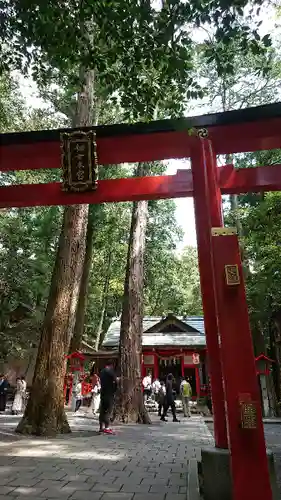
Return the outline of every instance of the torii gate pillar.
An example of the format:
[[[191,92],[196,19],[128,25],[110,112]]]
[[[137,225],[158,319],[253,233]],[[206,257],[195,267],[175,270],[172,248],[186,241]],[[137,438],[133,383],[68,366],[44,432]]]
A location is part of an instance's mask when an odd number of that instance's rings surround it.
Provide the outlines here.
[[[222,228],[221,197],[217,179],[216,158],[209,140],[196,137],[194,141],[191,154],[195,211],[197,229],[198,251],[203,307],[205,319],[206,335],[214,412],[215,443],[217,448],[229,448],[232,488],[232,500],[247,500],[251,498],[258,500],[273,500],[270,481],[255,363],[238,241],[237,235],[225,236],[227,230]],[[212,481],[222,481],[220,477],[212,477]],[[226,449],[220,452],[228,457]]]
[[[260,399],[252,340],[250,329],[243,274],[238,241],[236,234],[229,234],[229,229],[212,230],[212,240],[217,312],[220,338],[222,366],[227,415],[231,470],[232,476],[233,500],[247,500],[251,498],[258,500],[272,500],[272,496],[265,442]]]
[[[205,326],[209,376],[211,381],[211,387],[214,421],[214,435],[216,447],[226,449],[228,446],[222,373],[216,309],[215,300],[211,230],[212,226],[222,226],[222,214],[221,193],[218,185],[216,159],[210,140],[194,138],[191,151],[194,203],[198,250],[201,290]]]

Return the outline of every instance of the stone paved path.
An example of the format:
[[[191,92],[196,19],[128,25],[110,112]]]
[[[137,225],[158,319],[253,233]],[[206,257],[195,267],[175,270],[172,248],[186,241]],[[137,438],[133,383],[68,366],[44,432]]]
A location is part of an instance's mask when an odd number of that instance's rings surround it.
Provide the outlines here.
[[[271,424],[269,423],[264,425],[265,435],[266,440],[268,448],[272,450],[274,454],[275,463],[275,467],[277,478],[277,482],[279,487],[280,493],[280,499],[281,497],[281,423]]]
[[[70,435],[54,439],[31,438],[27,439],[13,434],[13,430],[17,421],[16,417],[0,416],[0,500],[30,499],[55,500],[61,499],[82,500],[187,500],[187,462],[200,456],[200,447],[212,444],[212,437],[202,418],[196,417],[177,423],[161,423],[154,417],[152,426],[134,425],[122,426],[116,429],[116,436],[101,436],[96,433],[97,424],[91,419],[75,417],[69,419],[74,432]]]
[[[281,423],[280,419],[276,419],[274,423],[270,423],[269,418],[264,425],[264,429],[267,448],[273,451],[275,463],[275,468],[277,480],[278,487],[280,492],[280,499],[281,497]],[[208,428],[213,435],[213,423],[207,419],[208,423]]]

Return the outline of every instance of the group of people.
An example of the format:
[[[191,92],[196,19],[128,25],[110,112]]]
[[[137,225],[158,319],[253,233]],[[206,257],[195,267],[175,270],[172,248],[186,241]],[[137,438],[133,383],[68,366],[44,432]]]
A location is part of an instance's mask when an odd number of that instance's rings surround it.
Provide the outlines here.
[[[93,377],[92,388],[92,396],[87,412],[95,414],[99,411],[99,432],[109,434],[113,434],[110,424],[112,416],[115,395],[118,385],[118,379],[112,364],[108,364],[101,371],[99,377],[96,373]],[[173,418],[173,422],[179,422],[176,412],[176,407],[175,402],[176,392],[174,388],[175,382],[173,374],[168,374],[166,380],[157,380],[153,381],[150,373],[142,380],[144,398],[145,402],[153,393],[158,405],[158,410],[161,421],[167,421],[167,413],[170,408]],[[190,382],[187,378],[183,378],[180,385],[180,391],[184,414],[185,417],[190,417],[190,401],[192,394],[192,390]],[[81,406],[82,402],[82,378],[76,386],[74,390],[76,401],[75,412],[77,412]]]
[[[22,377],[17,377],[16,381],[16,385],[14,397],[12,405],[12,414],[19,414],[24,412],[27,396],[27,390],[26,392],[27,387],[25,377],[21,376]],[[7,378],[4,374],[0,374],[0,412],[5,412],[6,409],[8,392],[10,386],[9,382]]]
[[[96,415],[99,410],[100,404],[100,395],[101,387],[99,375],[95,374],[92,381],[92,388],[90,396],[90,402],[88,408],[88,414]],[[83,398],[82,389],[82,385],[83,379],[81,378],[74,389],[74,393],[76,401],[75,404],[75,413],[79,410],[81,406]]]
[[[159,380],[157,379],[152,382],[152,377],[150,372],[143,379],[143,391],[145,403],[152,394],[158,405],[158,413],[162,421],[166,421],[167,413],[170,407],[173,415],[173,422],[178,422],[176,414],[176,407],[175,402],[176,392],[174,387],[175,383],[173,374],[168,374],[166,380]],[[189,379],[183,377],[180,386],[180,394],[184,413],[184,417],[191,417],[190,408],[190,400],[192,396],[192,388]]]

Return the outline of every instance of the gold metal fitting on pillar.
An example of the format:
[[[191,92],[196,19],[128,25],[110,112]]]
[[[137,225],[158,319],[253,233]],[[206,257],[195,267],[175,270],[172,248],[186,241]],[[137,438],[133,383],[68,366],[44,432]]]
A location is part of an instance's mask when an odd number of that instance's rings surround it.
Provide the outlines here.
[[[214,236],[226,236],[237,235],[237,229],[234,227],[213,227],[211,230],[211,235]]]
[[[229,264],[224,266],[225,274],[225,281],[227,286],[235,286],[240,285],[240,278],[239,269],[237,264]],[[212,236],[216,237],[219,236],[228,236],[237,235],[237,229],[235,228],[217,227],[219,228],[212,228],[211,231]]]
[[[200,128],[190,127],[192,128],[188,129],[188,135],[203,138],[208,138],[209,134],[208,129],[204,128]]]
[[[98,174],[98,165],[96,147],[96,134],[94,130],[85,131],[77,130],[71,133],[61,133],[61,161],[63,181],[63,190],[70,192],[81,192],[92,191],[97,188]]]

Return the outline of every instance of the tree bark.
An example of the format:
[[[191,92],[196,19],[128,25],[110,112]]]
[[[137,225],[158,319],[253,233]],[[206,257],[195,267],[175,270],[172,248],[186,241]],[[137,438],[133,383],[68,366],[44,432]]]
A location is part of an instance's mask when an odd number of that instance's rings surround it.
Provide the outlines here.
[[[144,405],[143,396],[141,388],[141,368],[142,346],[143,320],[143,273],[146,225],[147,226],[148,205],[147,201],[140,201],[133,204],[126,272],[120,334],[120,365],[121,371],[119,400],[116,411],[118,419],[125,423],[129,422],[146,423],[150,423],[150,419]],[[136,176],[140,176],[144,175],[146,164],[139,164],[136,172]]]
[[[107,296],[109,287],[110,275],[112,259],[112,251],[110,248],[109,252],[108,257],[107,269],[103,288],[100,315],[99,323],[98,324],[95,343],[95,347],[96,351],[98,350],[102,334],[105,315],[107,304]]]
[[[69,352],[73,352],[78,351],[81,347],[81,343],[83,338],[85,322],[85,317],[87,302],[87,298],[92,259],[93,245],[94,224],[90,217],[88,217],[87,233],[86,240],[86,248],[82,276],[80,285],[79,296],[76,314],[75,326],[73,335],[71,340]]]
[[[238,236],[241,237],[243,236],[243,229],[239,215],[239,208],[238,195],[234,194],[235,195],[230,195],[230,202],[231,210],[233,214],[235,221],[235,222],[237,229]]]
[[[65,209],[55,265],[53,272],[48,302],[45,317],[43,322],[41,338],[39,346],[31,392],[25,413],[16,430],[19,434],[52,435],[70,432],[70,428],[68,424],[64,409],[63,387],[66,364],[65,359],[65,354],[68,350],[75,322],[75,317],[85,252],[86,229],[89,205],[75,205]],[[77,100],[76,126],[85,126],[90,124],[92,115],[93,83],[94,83],[93,72],[81,73],[81,79],[83,75],[83,84]]]

